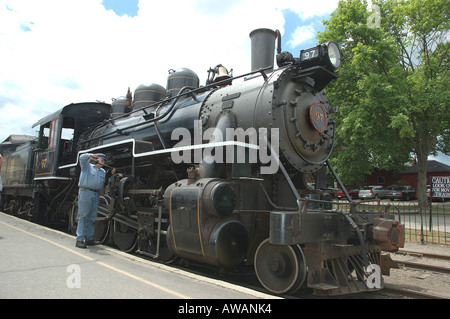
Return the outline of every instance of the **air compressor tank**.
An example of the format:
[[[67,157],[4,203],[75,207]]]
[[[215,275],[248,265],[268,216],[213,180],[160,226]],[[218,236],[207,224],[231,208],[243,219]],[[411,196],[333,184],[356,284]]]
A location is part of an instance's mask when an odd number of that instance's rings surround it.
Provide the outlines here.
[[[125,96],[121,96],[112,100],[111,109],[111,118],[116,118],[130,112],[130,109],[127,105],[127,99]]]
[[[158,84],[153,83],[148,85],[141,84],[135,89],[133,103],[133,110],[137,110],[142,108],[153,104],[162,100],[166,97],[166,91],[164,87]]]
[[[167,81],[167,89],[168,95],[172,97],[177,95],[180,90],[184,87],[189,86],[187,87],[198,88],[199,86],[199,78],[195,72],[187,68],[182,68],[175,70],[169,70],[169,75]]]

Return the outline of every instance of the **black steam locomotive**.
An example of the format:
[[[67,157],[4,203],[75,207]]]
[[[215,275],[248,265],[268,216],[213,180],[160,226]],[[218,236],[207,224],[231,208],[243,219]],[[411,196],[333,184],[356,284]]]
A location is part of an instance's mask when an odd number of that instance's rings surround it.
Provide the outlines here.
[[[139,86],[134,93],[114,100],[112,105],[98,102],[71,104],[37,122],[40,137],[13,144],[12,139],[0,145],[5,161],[1,172],[4,186],[1,199],[4,211],[47,224],[66,223],[70,231],[75,231],[77,221],[78,159],[80,154],[101,152],[107,155],[106,164],[117,168],[114,179],[101,195],[95,234],[96,240],[114,245],[124,251],[133,251],[167,263],[181,258],[230,270],[243,265],[252,265],[261,284],[273,294],[292,293],[305,284],[319,294],[342,294],[381,288],[380,260],[382,250],[393,251],[404,245],[403,227],[389,215],[360,211],[352,204],[350,211],[342,210],[323,189],[326,185],[326,168],[336,175],[328,161],[334,145],[335,125],[331,115],[338,110],[330,105],[323,90],[336,76],[333,71],[341,64],[340,51],[335,43],[331,42],[302,51],[297,59],[287,52],[281,52],[279,32],[266,29],[257,29],[250,34],[252,46],[252,72],[236,77],[231,76],[221,64],[210,69],[206,84],[200,87],[198,75],[188,69],[170,70],[166,88],[155,84]],[[275,43],[278,38],[278,49],[276,59],[279,69],[274,69]],[[312,189],[308,183],[312,177],[316,183]]]

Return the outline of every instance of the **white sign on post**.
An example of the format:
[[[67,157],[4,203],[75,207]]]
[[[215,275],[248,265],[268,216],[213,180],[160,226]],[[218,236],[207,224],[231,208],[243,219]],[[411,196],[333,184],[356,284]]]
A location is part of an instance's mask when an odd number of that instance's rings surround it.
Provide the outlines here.
[[[450,198],[450,176],[432,176],[431,179],[431,189],[433,193],[432,196],[435,197],[446,198]]]

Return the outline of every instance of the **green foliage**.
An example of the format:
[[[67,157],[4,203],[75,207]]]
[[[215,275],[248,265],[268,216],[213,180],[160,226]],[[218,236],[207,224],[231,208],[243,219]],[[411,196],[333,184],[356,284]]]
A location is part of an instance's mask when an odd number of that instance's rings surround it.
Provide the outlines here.
[[[329,20],[323,22],[326,30],[318,34],[319,41],[324,42],[332,40],[339,44],[344,58],[341,68],[337,72],[340,78],[326,89],[330,102],[340,106],[340,113],[335,117],[337,124],[336,151],[330,159],[347,184],[371,172],[374,168],[399,170],[413,154],[421,167],[425,167],[428,155],[438,150],[448,153],[450,149],[450,120],[449,103],[450,99],[449,58],[449,20],[450,0],[376,0],[372,2],[379,7],[379,26],[368,23],[376,11],[370,12],[366,1],[355,0],[341,1]]]

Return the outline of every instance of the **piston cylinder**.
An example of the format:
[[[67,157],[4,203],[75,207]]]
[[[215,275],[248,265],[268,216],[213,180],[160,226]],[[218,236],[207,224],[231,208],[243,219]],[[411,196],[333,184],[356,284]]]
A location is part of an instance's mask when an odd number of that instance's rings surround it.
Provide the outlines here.
[[[248,244],[248,236],[244,225],[231,213],[234,208],[236,195],[232,184],[221,180],[204,178],[190,184],[188,180],[178,181],[167,188],[164,195],[165,201],[165,206],[169,208],[171,225],[167,235],[167,245],[176,255],[212,265],[227,268],[237,266],[245,260]]]

